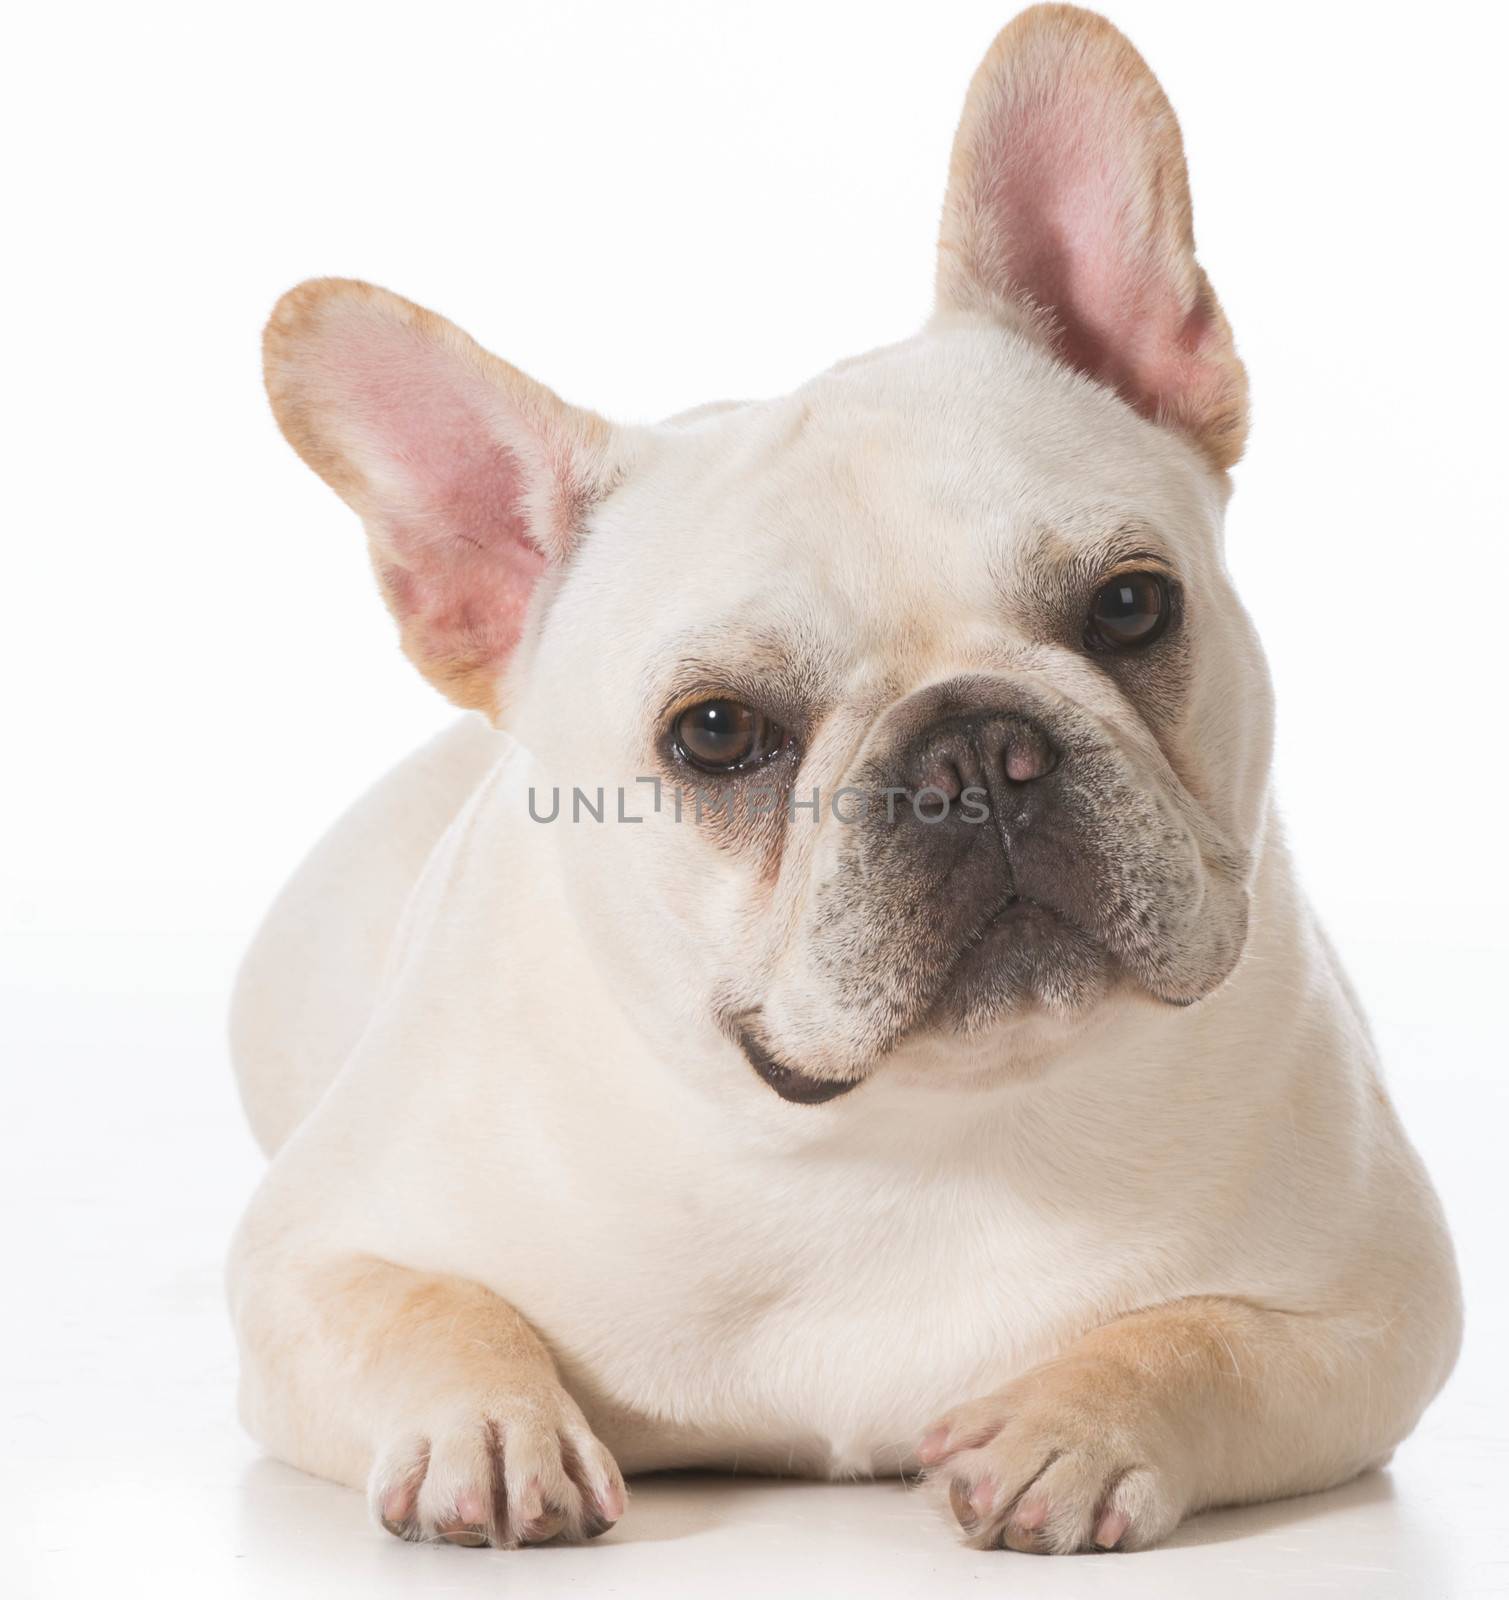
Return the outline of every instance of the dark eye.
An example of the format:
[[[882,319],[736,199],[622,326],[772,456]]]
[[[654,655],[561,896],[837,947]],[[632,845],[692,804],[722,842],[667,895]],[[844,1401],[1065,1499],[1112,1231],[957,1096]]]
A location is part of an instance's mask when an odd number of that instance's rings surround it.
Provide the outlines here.
[[[1164,632],[1171,609],[1168,581],[1157,573],[1129,573],[1115,578],[1103,586],[1095,595],[1087,626],[1087,643],[1104,648],[1122,649],[1150,644]]]
[[[675,723],[674,738],[679,751],[694,765],[710,771],[730,772],[757,765],[782,750],[787,739],[783,730],[769,718],[741,702],[715,698],[695,705],[681,712]]]

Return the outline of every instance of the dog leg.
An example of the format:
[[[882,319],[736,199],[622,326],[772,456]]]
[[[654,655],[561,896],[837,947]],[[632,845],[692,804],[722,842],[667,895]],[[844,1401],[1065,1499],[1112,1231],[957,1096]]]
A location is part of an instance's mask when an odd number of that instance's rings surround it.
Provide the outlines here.
[[[1277,1311],[1232,1298],[1193,1298],[1125,1316],[1085,1335],[1059,1357],[1031,1370],[996,1393],[953,1409],[926,1431],[916,1453],[947,1497],[969,1544],[1043,1553],[1140,1548],[1161,1541],[1191,1512],[1211,1506],[1264,1500],[1333,1486],[1386,1459],[1449,1368],[1450,1327],[1443,1321],[1436,1340],[1424,1329],[1365,1329],[1360,1322]]]
[[[365,1481],[373,1516],[389,1531],[403,1538],[506,1547],[595,1537],[621,1516],[626,1492],[618,1468],[559,1381],[548,1352],[521,1316],[492,1292],[461,1278],[421,1274],[374,1259],[310,1265],[240,1252],[233,1266],[233,1303],[242,1349],[242,1414],[248,1428],[268,1449],[300,1467],[359,1487]]]

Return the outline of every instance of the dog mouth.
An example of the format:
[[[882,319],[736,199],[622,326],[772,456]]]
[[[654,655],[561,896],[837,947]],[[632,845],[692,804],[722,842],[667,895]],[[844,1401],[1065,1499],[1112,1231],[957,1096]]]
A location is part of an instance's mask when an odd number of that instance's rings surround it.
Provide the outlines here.
[[[1066,1012],[1087,1009],[1103,996],[1115,977],[1118,966],[1102,942],[1050,903],[1013,891],[981,918],[963,942],[919,1021],[921,1027],[970,1034],[990,1026],[1005,1015],[1044,1010]]]
[[[794,1104],[813,1105],[837,1098],[856,1088],[863,1079],[857,1078],[837,1079],[817,1078],[780,1060],[754,1038],[746,1028],[739,1028],[735,1038],[745,1056],[759,1077],[784,1100]]]
[[[1029,897],[1011,893],[989,911],[969,933],[943,971],[929,1003],[919,1008],[909,1025],[888,1042],[883,1055],[912,1034],[923,1032],[972,1033],[1009,1010],[1036,1009],[1051,992],[1059,1004],[1086,1005],[1103,993],[1106,952],[1053,908]],[[851,1092],[871,1074],[868,1070],[852,1077],[817,1077],[781,1058],[762,1042],[751,1023],[759,1018],[756,1011],[737,1019],[729,1031],[754,1071],[782,1100],[801,1105],[821,1104]]]

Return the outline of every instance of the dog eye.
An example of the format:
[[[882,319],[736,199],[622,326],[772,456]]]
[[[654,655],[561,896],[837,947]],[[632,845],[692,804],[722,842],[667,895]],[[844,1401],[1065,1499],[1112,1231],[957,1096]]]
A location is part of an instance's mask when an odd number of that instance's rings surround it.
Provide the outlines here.
[[[1168,581],[1157,573],[1130,573],[1117,577],[1102,587],[1094,598],[1087,627],[1087,644],[1121,649],[1149,645],[1164,632],[1171,609]]]
[[[743,703],[726,699],[711,699],[684,710],[675,721],[674,738],[679,752],[694,765],[709,771],[730,772],[757,765],[780,751],[786,740],[785,732],[769,718]]]

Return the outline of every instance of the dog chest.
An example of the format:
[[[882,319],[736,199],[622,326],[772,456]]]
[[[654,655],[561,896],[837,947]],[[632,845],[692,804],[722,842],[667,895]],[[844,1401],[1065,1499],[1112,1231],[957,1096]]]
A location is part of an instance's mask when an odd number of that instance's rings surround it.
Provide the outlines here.
[[[617,1254],[597,1253],[595,1265],[516,1292],[583,1392],[607,1411],[635,1419],[619,1445],[641,1468],[697,1460],[832,1475],[895,1473],[929,1420],[961,1398],[993,1388],[1046,1353],[1055,1332],[1079,1313],[1085,1278],[1065,1271],[1064,1242],[1049,1229],[975,1195],[898,1192],[883,1198],[839,1183],[822,1207],[790,1191],[749,1209],[706,1204],[654,1209]]]

